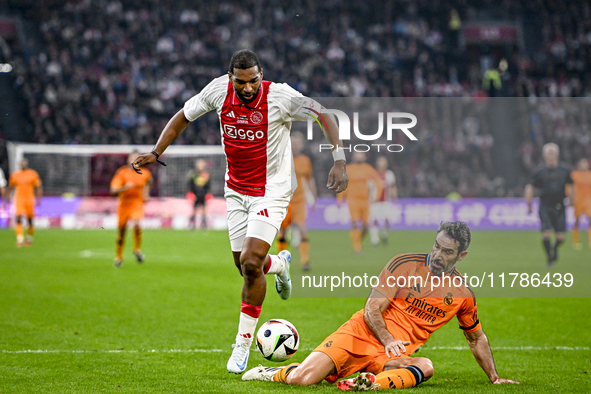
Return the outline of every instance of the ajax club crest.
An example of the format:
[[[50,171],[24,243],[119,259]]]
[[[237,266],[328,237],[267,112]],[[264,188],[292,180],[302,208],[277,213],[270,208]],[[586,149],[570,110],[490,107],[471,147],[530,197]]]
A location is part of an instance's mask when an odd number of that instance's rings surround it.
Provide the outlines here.
[[[263,118],[263,116],[261,112],[257,111],[253,111],[250,115],[250,121],[254,124],[259,124],[262,122]]]

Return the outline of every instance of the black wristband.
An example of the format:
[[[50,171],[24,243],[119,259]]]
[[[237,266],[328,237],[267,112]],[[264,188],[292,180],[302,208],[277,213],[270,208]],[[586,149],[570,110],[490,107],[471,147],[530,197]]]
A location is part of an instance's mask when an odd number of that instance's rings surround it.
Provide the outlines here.
[[[154,150],[150,152],[152,154],[156,156],[156,162],[157,162],[162,165],[165,166],[167,165],[163,162],[159,160],[160,155],[156,152]]]

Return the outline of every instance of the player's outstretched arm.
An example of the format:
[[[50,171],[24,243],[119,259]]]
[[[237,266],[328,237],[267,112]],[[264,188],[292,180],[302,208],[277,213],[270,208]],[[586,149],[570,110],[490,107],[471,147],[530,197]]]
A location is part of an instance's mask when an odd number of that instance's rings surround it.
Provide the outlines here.
[[[172,117],[163,130],[152,152],[142,154],[137,157],[132,164],[132,167],[137,173],[142,174],[141,167],[147,165],[154,163],[160,155],[162,155],[165,150],[170,144],[176,140],[185,129],[189,123],[185,116],[183,108]],[[153,151],[158,155],[154,155]]]
[[[465,331],[464,333],[469,344],[471,350],[477,362],[487,375],[493,384],[499,384],[506,383],[519,384],[519,382],[500,378],[497,373],[496,368],[488,340],[482,328],[481,328],[476,331],[471,333]]]
[[[375,290],[372,290],[371,294],[366,302],[364,312],[364,321],[372,333],[384,346],[385,352],[388,357],[394,356],[398,357],[407,351],[405,345],[410,345],[409,341],[396,340],[388,330],[384,319],[382,313],[387,308],[390,303],[390,300]]]

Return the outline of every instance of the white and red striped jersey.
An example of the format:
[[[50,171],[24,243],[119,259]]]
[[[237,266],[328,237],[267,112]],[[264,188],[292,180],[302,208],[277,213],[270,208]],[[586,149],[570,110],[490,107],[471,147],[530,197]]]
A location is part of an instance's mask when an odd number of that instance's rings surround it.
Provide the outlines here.
[[[292,192],[292,161],[290,135],[291,121],[308,121],[307,107],[319,112],[321,106],[316,101],[305,97],[287,84],[262,81],[258,96],[249,104],[241,103],[227,74],[213,80],[198,94],[187,101],[184,106],[184,113],[187,120],[193,121],[202,115],[215,109],[220,119],[222,142],[227,160],[226,175],[226,187],[242,194],[253,196],[284,197],[290,196]]]
[[[378,173],[382,181],[383,187],[382,194],[375,200],[379,202],[388,201],[393,197],[390,194],[390,190],[392,186],[396,185],[396,179],[395,174],[389,169],[382,173]]]

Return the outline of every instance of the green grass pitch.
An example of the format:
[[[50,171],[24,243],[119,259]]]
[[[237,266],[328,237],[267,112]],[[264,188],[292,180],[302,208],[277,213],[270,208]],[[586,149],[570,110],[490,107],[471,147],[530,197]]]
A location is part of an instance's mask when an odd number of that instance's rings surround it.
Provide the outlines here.
[[[226,232],[144,231],[145,265],[136,264],[132,254],[129,234],[123,268],[113,268],[115,232],[110,230],[82,231],[38,230],[33,247],[16,249],[13,231],[1,230],[0,235],[0,393],[337,393],[336,387],[325,383],[312,387],[295,387],[265,382],[242,382],[239,376],[227,374],[225,366],[237,328],[242,280],[233,264]],[[508,385],[492,386],[473,358],[455,319],[435,334],[418,354],[431,358],[435,367],[435,377],[413,390],[422,393],[558,393],[589,392],[591,385],[591,302],[589,298],[546,299],[542,298],[480,298],[479,303],[480,318],[491,343],[499,374],[521,382],[519,386]],[[301,362],[308,353],[364,304],[364,298],[315,298],[295,297],[287,301],[279,300],[270,281],[260,323],[272,318],[284,318],[294,323],[301,335],[300,349],[292,360]],[[435,232],[391,232],[389,245],[373,248],[365,242],[362,259],[350,259],[351,251],[347,233],[312,232],[311,237],[312,275],[328,274],[364,261],[363,269],[377,273],[390,257],[397,253],[430,251]],[[546,272],[538,232],[475,232],[469,256],[457,266],[461,272],[492,266],[518,272]],[[591,250],[574,251],[568,241],[562,248],[558,269],[569,270],[582,277],[591,265]],[[252,348],[249,367],[268,363]],[[301,272],[295,261],[292,270],[295,286]]]

